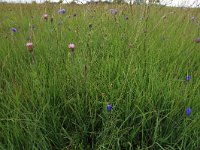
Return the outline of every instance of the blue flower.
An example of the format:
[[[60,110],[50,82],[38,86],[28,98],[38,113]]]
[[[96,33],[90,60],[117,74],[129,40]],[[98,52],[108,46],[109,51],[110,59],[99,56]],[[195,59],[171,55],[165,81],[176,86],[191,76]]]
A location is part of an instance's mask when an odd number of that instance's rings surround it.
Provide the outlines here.
[[[66,12],[66,10],[65,9],[61,9],[57,12],[60,14],[65,14]]]
[[[108,112],[110,112],[112,109],[112,105],[110,104],[108,104],[107,107]]]
[[[189,75],[186,76],[186,81],[189,81],[191,78],[191,76]]]
[[[17,32],[17,29],[16,28],[12,28],[13,33],[14,32]]]
[[[191,108],[189,106],[186,110],[186,115],[189,117],[191,113]]]

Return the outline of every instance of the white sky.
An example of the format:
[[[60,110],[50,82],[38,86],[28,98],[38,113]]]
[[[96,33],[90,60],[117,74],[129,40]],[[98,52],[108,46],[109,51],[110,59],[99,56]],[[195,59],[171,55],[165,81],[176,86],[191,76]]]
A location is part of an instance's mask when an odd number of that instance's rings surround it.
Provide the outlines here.
[[[184,6],[189,7],[187,6],[191,7],[195,7],[200,5],[200,0],[162,0],[160,1],[164,4],[175,6]]]
[[[200,0],[160,0],[161,4],[164,4],[170,6],[178,6],[183,7],[181,6],[188,7],[200,7]],[[13,2],[30,2],[34,0],[0,0],[0,1]],[[85,3],[83,2],[91,1],[89,0],[74,0],[76,1],[81,2]],[[37,3],[46,1],[44,0],[36,0]],[[71,2],[73,0],[64,0],[65,3]],[[57,2],[60,0],[49,0],[52,2]],[[92,0],[95,1],[99,1],[97,0]],[[126,0],[126,1],[130,1],[131,0]],[[132,0],[133,1],[135,0]]]

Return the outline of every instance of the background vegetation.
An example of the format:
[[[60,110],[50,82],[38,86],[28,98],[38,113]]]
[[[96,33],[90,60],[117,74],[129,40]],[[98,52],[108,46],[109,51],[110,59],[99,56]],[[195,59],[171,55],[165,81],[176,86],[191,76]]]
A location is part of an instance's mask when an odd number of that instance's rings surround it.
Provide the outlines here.
[[[173,149],[196,150],[200,148],[200,117],[199,113],[200,107],[200,44],[194,41],[199,36],[199,9],[173,8],[160,6],[134,5],[123,4],[119,5],[110,4],[86,5],[62,5],[45,3],[47,4],[0,4],[0,137],[0,149],[77,149]],[[33,53],[28,52],[26,44],[30,40],[33,44]],[[71,54],[67,44],[74,43],[75,47],[74,55]],[[60,8],[66,9],[66,14],[57,14]],[[113,108],[111,112],[107,111],[107,104],[111,104]],[[189,106],[192,111],[190,115],[186,115],[186,110]],[[43,18],[44,12],[49,14],[48,21]],[[116,15],[110,13],[110,9],[117,9]],[[191,75],[191,80],[186,81],[186,75]],[[12,31],[13,26],[18,32]]]

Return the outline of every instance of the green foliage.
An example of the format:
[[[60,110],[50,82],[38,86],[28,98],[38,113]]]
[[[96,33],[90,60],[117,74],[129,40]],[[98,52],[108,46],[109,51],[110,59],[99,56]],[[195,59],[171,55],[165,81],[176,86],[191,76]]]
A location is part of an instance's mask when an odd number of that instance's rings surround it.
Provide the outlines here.
[[[0,115],[0,149],[12,149],[16,150],[27,149],[100,149],[171,149],[200,150],[200,117],[199,113],[200,107],[200,67],[199,62],[200,58],[199,45],[193,41],[199,36],[199,27],[197,23],[200,20],[192,21],[188,16],[199,18],[199,9],[168,8],[159,6],[131,5],[75,5],[54,5],[48,3],[34,5],[0,4],[0,104],[1,108]],[[33,53],[29,53],[26,47],[30,35],[33,43]],[[68,48],[68,43],[75,43],[74,56]],[[187,117],[184,110],[189,106],[192,110],[191,116]],[[59,7],[66,8],[66,14],[58,14]],[[113,107],[111,112],[106,111],[106,107],[109,102]],[[114,16],[108,10],[113,8],[119,11]],[[191,80],[186,83],[185,78],[187,74],[191,75]],[[48,13],[49,17],[47,21],[42,18],[44,13]],[[17,32],[12,34],[11,27],[17,28]],[[123,17],[128,16],[128,21]]]

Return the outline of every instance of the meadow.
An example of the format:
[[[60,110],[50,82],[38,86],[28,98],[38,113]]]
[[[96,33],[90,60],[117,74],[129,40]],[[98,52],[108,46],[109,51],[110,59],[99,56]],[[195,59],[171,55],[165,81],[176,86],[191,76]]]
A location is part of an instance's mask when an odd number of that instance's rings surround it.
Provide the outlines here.
[[[200,9],[194,8],[176,8],[152,5],[104,4],[83,5],[69,4],[5,4],[1,3],[0,8],[0,150],[21,150],[38,149],[42,150],[87,149],[97,150],[110,149],[117,150],[121,149],[146,150],[200,150],[200,38]],[[57,12],[64,8],[66,12]]]

